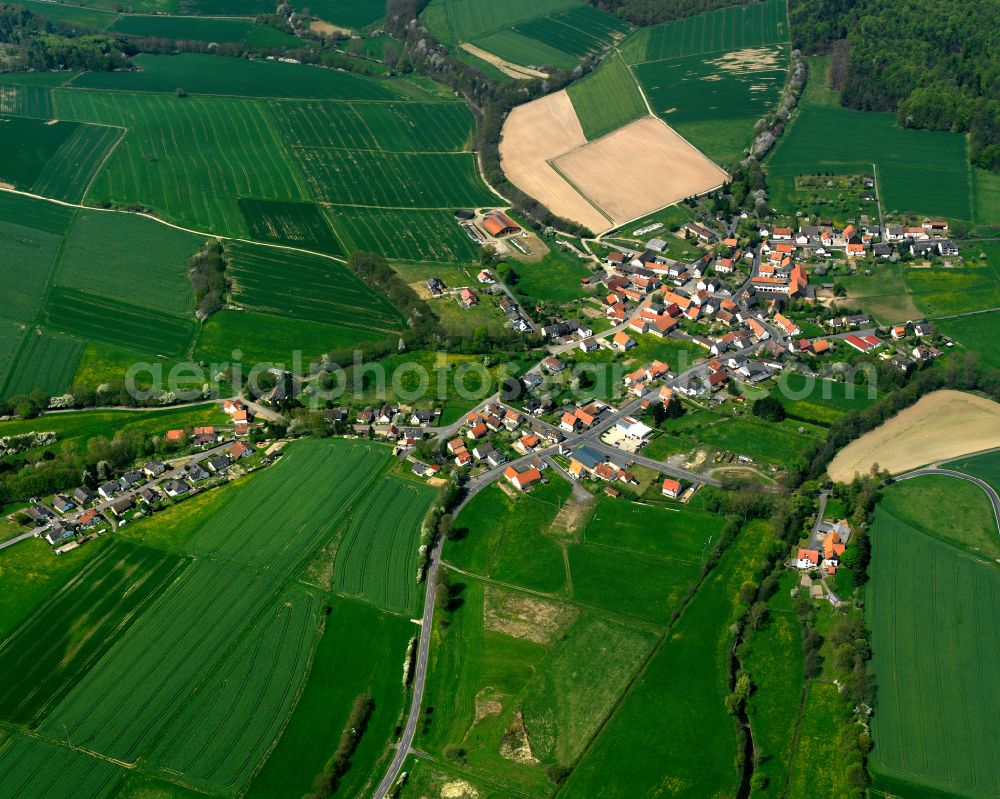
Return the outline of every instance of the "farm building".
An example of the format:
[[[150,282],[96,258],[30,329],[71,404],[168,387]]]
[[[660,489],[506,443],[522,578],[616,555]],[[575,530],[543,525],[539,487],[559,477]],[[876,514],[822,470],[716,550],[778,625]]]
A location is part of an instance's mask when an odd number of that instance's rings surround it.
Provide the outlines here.
[[[670,498],[677,498],[680,492],[681,486],[679,481],[671,478],[665,478],[662,485],[662,494]]]
[[[521,229],[516,223],[505,214],[501,212],[495,212],[485,217],[482,227],[493,237],[500,237],[517,232]]]

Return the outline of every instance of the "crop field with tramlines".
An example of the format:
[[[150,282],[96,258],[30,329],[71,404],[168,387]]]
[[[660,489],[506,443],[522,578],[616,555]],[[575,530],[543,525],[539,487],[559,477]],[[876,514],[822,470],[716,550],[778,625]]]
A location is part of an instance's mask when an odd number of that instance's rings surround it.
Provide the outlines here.
[[[419,591],[414,578],[421,521],[435,495],[431,488],[389,476],[374,490],[368,494],[366,503],[355,510],[338,549],[335,565],[334,580],[337,591],[348,596],[364,599],[382,608],[400,613],[413,612]]]
[[[241,199],[237,201],[251,238],[257,241],[283,244],[299,248],[316,249],[328,254],[343,255],[343,251],[327,219],[316,203],[269,201]]]
[[[1000,679],[994,669],[984,667],[1000,658],[1000,620],[992,610],[1000,600],[1000,578],[994,565],[922,532],[891,515],[880,504],[874,521],[872,563],[865,608],[871,638],[878,703],[871,730],[876,747],[870,757],[876,785],[899,795],[958,795],[972,797],[994,797],[1000,794],[1000,743],[995,735],[995,709],[1000,701]],[[990,513],[983,494],[984,512]]]
[[[203,231],[241,236],[246,230],[235,198],[241,197],[281,200],[309,199],[295,170],[289,168],[288,157],[266,108],[252,100],[213,98],[179,98],[173,95],[57,90],[53,98],[60,118],[127,126],[128,132],[96,178],[88,195],[88,201],[126,205],[140,203],[168,220]]]
[[[380,0],[310,0],[309,7],[312,14],[320,19],[337,25],[355,29],[365,28],[381,20],[385,14],[385,4]]]
[[[164,552],[116,542],[88,564],[68,583],[36,610],[0,647],[0,668],[6,676],[0,688],[0,718],[12,723],[29,724],[63,696],[104,652],[114,639],[130,627],[147,604],[157,597],[183,569],[186,560]]]
[[[168,39],[239,44],[249,39],[261,26],[252,20],[190,17],[139,15],[122,15],[108,28],[111,33],[131,36],[150,37]],[[302,42],[289,34],[283,34],[274,28],[273,33],[281,37],[274,40],[277,47],[283,44],[293,47],[301,46]]]
[[[21,347],[11,364],[5,384],[0,378],[0,397],[26,395],[38,388],[50,396],[62,395],[71,385],[84,348],[80,342],[70,337],[44,331],[40,333],[34,328],[29,328],[23,334]]]
[[[37,799],[41,797],[71,796],[75,799],[103,799],[109,797],[125,771],[109,761],[95,758],[66,746],[50,743],[15,731],[0,747],[0,794],[7,799]]]
[[[60,235],[26,227],[11,220],[20,218],[17,207],[11,207],[12,214],[0,216],[0,275],[3,281],[4,293],[2,315],[18,321],[30,321],[38,311],[59,250],[61,239]]]
[[[54,288],[50,291],[44,310],[44,319],[47,324],[78,336],[83,339],[101,341],[112,344],[127,342],[131,349],[157,356],[179,357],[185,354],[192,343],[195,331],[194,317],[188,318],[152,311],[147,308],[93,294],[61,288]]]
[[[65,240],[64,249],[54,281],[56,285],[94,294],[179,317],[188,317],[193,311],[194,299],[188,274],[187,260],[204,245],[205,238],[168,227],[151,220],[132,215],[100,212],[81,211],[76,217]],[[142,291],[136,291],[137,284],[142,286]],[[107,246],[114,240],[115,246]]]
[[[289,317],[367,330],[380,334],[398,332],[403,321],[401,315],[383,296],[376,293],[339,262],[309,253],[288,252],[259,246],[236,243],[227,247],[228,274],[233,284],[233,301],[249,308]]]
[[[421,152],[456,152],[465,149],[472,135],[473,117],[463,104],[451,102],[413,102],[383,103],[313,100],[309,101],[273,101],[268,104],[278,120],[284,140],[292,146],[371,150],[408,153]]]
[[[572,84],[567,90],[587,140],[592,141],[647,114],[646,105],[627,66],[617,54],[606,60],[599,68],[582,80]]]
[[[73,762],[85,790],[87,770],[113,759],[132,764],[141,757],[150,772],[209,793],[239,795],[281,734],[302,689],[317,638],[320,597],[292,581],[317,549],[330,540],[355,507],[368,508],[389,460],[389,448],[364,442],[314,440],[291,445],[281,461],[247,482],[209,515],[193,515],[180,547],[195,559],[143,546],[115,543],[37,610],[0,648],[0,663],[19,678],[0,689],[0,717],[95,754]],[[26,738],[28,752],[0,750],[0,793],[17,796],[5,781],[25,778],[21,766],[9,759],[15,756],[35,765],[37,785],[60,780],[59,757],[42,762],[33,754],[48,745]],[[395,542],[412,565],[416,550],[408,536]],[[420,514],[406,521],[418,530]],[[95,779],[95,798],[106,784]],[[153,534],[149,547],[166,543]],[[406,578],[416,585],[411,564]],[[381,549],[388,560],[398,556]]]

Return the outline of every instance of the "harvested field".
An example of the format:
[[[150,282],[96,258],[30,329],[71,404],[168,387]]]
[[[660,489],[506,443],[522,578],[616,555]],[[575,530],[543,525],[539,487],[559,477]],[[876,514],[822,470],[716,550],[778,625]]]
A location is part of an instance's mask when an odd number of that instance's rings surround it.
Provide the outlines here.
[[[610,216],[616,226],[640,217],[690,196],[714,189],[727,180],[727,174],[660,120],[652,117],[645,117],[556,160],[555,165],[581,192]],[[649,175],[658,175],[659,179],[651,184],[648,180]],[[644,185],[644,191],[637,192],[634,187]]]
[[[661,121],[647,116],[589,144],[568,94],[564,90],[515,108],[507,118],[500,147],[502,164],[507,177],[521,189],[546,205],[553,213],[600,232],[723,184],[727,176],[723,171]],[[664,177],[653,185],[646,184],[651,173]],[[643,192],[634,192],[634,185],[647,185]]]
[[[953,390],[942,390],[929,394],[879,427],[851,443],[838,454],[828,468],[829,475],[836,481],[850,481],[856,473],[867,474],[874,464],[895,474],[930,463],[956,458],[1000,445],[1000,405],[988,399]]]
[[[611,228],[611,222],[581,196],[547,162],[584,145],[587,141],[567,91],[560,91],[513,109],[504,126],[500,147],[501,160],[505,174],[516,186],[544,204],[554,213],[577,222],[597,232]]]

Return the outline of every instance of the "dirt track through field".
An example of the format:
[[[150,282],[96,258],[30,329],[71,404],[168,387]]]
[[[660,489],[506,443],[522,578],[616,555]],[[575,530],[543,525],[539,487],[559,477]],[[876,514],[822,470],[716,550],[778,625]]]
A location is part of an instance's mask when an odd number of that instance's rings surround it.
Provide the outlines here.
[[[515,108],[511,112],[504,126],[500,146],[501,161],[504,172],[514,185],[544,204],[554,213],[583,225],[597,233],[610,227],[611,223],[564,180],[548,162],[586,144],[586,138],[567,92],[563,90]]]
[[[596,204],[619,225],[696,194],[701,194],[722,185],[728,178],[727,174],[658,118],[647,116],[557,159],[555,165],[578,189]]]
[[[494,66],[505,74],[516,79],[548,78],[547,74],[538,70],[513,63],[469,43],[464,43],[459,46],[468,53]]]
[[[850,481],[855,473],[868,474],[873,464],[896,474],[928,464],[952,459],[976,452],[1000,446],[1000,404],[979,396],[952,390],[940,390],[927,395],[880,426],[845,447],[830,464],[827,471],[833,480],[845,482]]]

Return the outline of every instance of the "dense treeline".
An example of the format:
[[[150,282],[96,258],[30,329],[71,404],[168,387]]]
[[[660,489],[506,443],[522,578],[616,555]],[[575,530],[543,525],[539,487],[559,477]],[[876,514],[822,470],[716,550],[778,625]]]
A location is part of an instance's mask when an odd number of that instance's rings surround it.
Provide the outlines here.
[[[945,4],[932,0],[791,0],[790,15],[794,44],[808,52],[831,52],[835,58],[830,77],[845,106],[862,110],[895,111],[902,126],[926,129],[968,131],[971,139],[970,155],[974,164],[1000,171],[1000,54],[992,42],[1000,25],[1000,6],[993,0],[966,0]]]
[[[637,26],[651,25],[667,21],[674,20],[730,6],[749,4],[757,0],[588,0],[591,4],[600,9],[617,15]]]
[[[191,257],[188,262],[189,274],[196,301],[198,319],[204,320],[222,308],[228,285],[225,274],[226,264],[222,243],[214,239],[208,241],[203,249]]]
[[[341,736],[337,749],[321,773],[317,775],[314,781],[314,792],[307,795],[308,799],[325,799],[336,792],[342,777],[350,769],[352,757],[366,729],[375,705],[374,700],[368,694],[360,694],[355,698],[349,718]]]
[[[6,58],[7,67],[16,70],[51,70],[55,69],[106,71],[127,67],[129,56],[136,52],[123,38],[100,34],[81,33],[76,27],[41,17],[20,6],[4,3],[0,7],[0,43],[13,46],[14,55]]]

